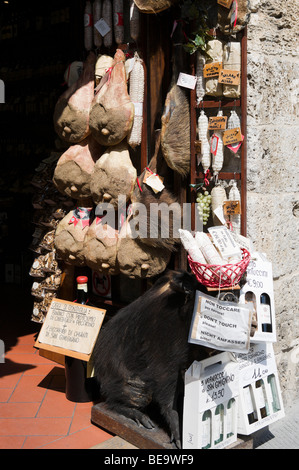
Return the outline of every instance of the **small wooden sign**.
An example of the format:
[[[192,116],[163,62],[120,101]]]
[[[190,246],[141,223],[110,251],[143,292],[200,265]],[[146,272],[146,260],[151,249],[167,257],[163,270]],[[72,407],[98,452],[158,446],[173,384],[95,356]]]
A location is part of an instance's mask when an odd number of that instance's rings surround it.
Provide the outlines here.
[[[227,217],[233,215],[237,215],[241,214],[241,208],[240,201],[225,201],[223,205],[224,215]]]
[[[91,356],[96,340],[104,319],[106,311],[98,308],[67,301],[56,298],[52,300],[51,304],[43,324],[36,342],[35,347],[83,360],[88,362]]]
[[[217,0],[217,3],[222,6],[226,8],[230,9],[231,5],[233,0]]]
[[[213,63],[206,64],[204,67],[203,72],[204,78],[218,77],[221,69],[222,67],[222,62],[211,62]]]
[[[216,116],[214,117],[209,117],[209,121],[208,128],[210,130],[224,130],[226,129],[227,121],[227,116]]]
[[[239,71],[224,69],[223,68],[220,72],[219,77],[219,83],[221,83],[231,85],[239,85],[241,72]]]
[[[226,145],[234,144],[235,143],[240,142],[242,141],[242,137],[241,130],[238,126],[238,128],[235,128],[224,131],[223,136],[223,144]]]

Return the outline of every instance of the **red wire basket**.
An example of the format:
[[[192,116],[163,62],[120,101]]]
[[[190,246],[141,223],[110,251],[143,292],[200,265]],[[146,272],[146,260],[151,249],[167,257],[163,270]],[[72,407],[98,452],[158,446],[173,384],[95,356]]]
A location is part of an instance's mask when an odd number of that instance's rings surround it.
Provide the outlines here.
[[[242,260],[234,264],[216,265],[203,264],[193,261],[189,255],[188,260],[191,269],[197,278],[198,282],[208,287],[219,288],[231,287],[239,282],[242,276],[246,270],[250,261],[250,253],[245,249],[241,247],[242,253]]]

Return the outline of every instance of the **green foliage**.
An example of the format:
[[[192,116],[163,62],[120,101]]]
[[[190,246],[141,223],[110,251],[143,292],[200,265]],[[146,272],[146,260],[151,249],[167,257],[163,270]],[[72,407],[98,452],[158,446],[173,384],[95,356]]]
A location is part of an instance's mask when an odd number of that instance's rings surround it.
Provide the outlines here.
[[[206,10],[202,6],[202,1],[198,0],[193,1],[191,0],[181,0],[181,15],[183,20],[187,23],[189,23],[194,31],[191,33],[192,37],[188,38],[188,42],[183,46],[188,53],[192,54],[199,50],[205,57],[210,57],[206,51],[208,41],[214,37],[209,33],[210,28],[207,23],[208,18],[208,14]]]

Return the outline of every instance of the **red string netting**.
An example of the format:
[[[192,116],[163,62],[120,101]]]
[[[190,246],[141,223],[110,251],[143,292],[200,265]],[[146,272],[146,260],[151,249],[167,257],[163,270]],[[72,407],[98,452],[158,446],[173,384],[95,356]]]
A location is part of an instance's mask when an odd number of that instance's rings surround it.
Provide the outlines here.
[[[237,284],[246,270],[250,261],[250,253],[245,249],[241,247],[242,253],[242,260],[234,264],[216,265],[203,264],[193,261],[189,255],[188,260],[191,269],[198,281],[200,283],[208,287],[218,288],[231,287]]]

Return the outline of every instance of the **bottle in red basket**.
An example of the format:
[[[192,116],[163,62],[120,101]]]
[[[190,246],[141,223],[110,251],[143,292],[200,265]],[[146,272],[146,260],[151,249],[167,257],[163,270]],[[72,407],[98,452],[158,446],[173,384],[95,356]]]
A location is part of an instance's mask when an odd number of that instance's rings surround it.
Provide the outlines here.
[[[87,377],[87,362],[82,360],[67,356],[65,358],[66,393],[66,398],[73,402],[89,402],[95,400],[98,396],[98,389],[95,377]],[[88,278],[85,276],[78,276],[76,280],[77,282],[77,291],[75,303],[88,304]]]

